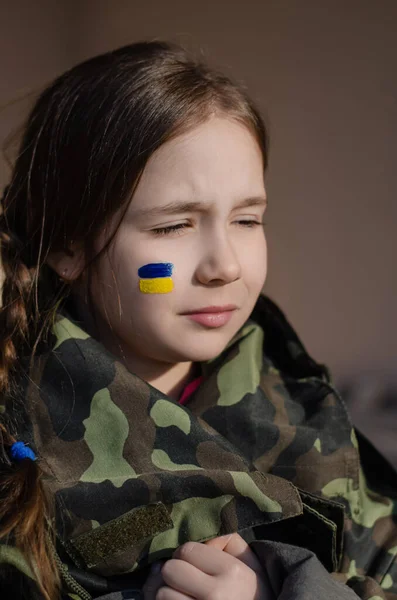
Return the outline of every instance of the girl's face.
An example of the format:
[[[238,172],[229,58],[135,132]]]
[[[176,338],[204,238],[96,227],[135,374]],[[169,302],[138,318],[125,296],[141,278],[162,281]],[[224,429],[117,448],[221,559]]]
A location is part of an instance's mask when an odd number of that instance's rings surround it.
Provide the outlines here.
[[[109,249],[99,260],[93,282],[92,295],[99,318],[99,337],[110,350],[118,349],[138,361],[153,360],[165,363],[208,360],[218,355],[249,316],[265,281],[267,266],[267,251],[262,222],[266,204],[262,155],[255,139],[246,127],[226,118],[214,117],[193,130],[163,144],[149,160],[126,214]],[[143,293],[138,271],[141,267],[152,263],[172,263],[172,290],[165,293]],[[222,316],[197,317],[200,322],[185,313],[197,312],[208,307],[235,308]]]

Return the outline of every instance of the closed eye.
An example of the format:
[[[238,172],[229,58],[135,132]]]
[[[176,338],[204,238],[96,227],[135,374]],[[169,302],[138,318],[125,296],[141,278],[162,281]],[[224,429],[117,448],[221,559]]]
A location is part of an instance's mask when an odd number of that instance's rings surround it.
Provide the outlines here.
[[[244,227],[252,228],[256,226],[263,225],[263,223],[255,220],[240,220],[235,222]]]
[[[190,223],[180,223],[178,224],[172,225],[164,227],[157,228],[150,230],[157,236],[162,236],[169,235],[176,232],[181,232],[182,230],[190,227]],[[240,226],[247,228],[253,228],[257,226],[263,226],[263,222],[255,220],[238,220],[233,223],[237,223]]]
[[[187,223],[180,223],[178,224],[177,224],[165,227],[157,228],[150,230],[157,236],[167,235],[175,232],[180,231],[191,226]]]

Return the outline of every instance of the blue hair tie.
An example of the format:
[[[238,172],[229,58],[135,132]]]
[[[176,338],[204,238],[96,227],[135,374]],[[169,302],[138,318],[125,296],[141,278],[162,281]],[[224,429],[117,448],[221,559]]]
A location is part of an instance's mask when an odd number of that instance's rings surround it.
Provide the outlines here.
[[[21,441],[16,441],[18,442],[13,443],[10,449],[11,459],[16,462],[19,462],[25,459],[29,459],[35,461],[37,458],[35,454],[31,448],[25,445],[25,443]]]

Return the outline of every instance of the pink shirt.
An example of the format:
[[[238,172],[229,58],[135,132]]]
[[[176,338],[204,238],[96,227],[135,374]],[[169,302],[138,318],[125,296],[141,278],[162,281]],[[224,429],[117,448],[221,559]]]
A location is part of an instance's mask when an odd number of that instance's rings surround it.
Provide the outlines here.
[[[196,390],[200,385],[203,380],[203,376],[199,376],[186,385],[180,397],[179,402],[181,404],[185,404],[189,398]]]

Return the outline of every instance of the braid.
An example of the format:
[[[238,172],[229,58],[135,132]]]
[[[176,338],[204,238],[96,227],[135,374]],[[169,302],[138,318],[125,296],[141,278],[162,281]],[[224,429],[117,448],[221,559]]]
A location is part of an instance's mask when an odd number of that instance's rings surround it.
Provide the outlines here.
[[[15,376],[22,357],[33,357],[40,341],[45,339],[59,304],[69,295],[70,287],[64,282],[59,280],[54,272],[31,255],[30,240],[23,243],[10,225],[7,214],[11,201],[6,197],[9,189],[7,187],[0,203],[0,207],[8,206],[6,210],[0,211],[0,250],[2,273],[2,285],[0,307],[0,396],[6,397],[14,391]],[[24,239],[30,235],[24,233]]]
[[[7,393],[10,389],[10,376],[14,370],[22,350],[28,345],[29,331],[29,314],[31,310],[31,298],[35,280],[35,269],[29,269],[23,262],[21,258],[23,247],[17,237],[7,230],[4,213],[0,217],[0,244],[3,274],[2,295],[2,306],[0,310],[0,330],[2,334],[0,340],[0,393]]]
[[[21,551],[37,581],[40,590],[46,600],[53,600],[59,596],[60,579],[53,551],[53,533],[47,523],[48,515],[52,512],[41,482],[41,473],[36,461],[26,459],[17,463],[11,462],[7,456],[7,451],[16,440],[9,432],[2,422],[0,425],[0,442],[3,452],[3,456],[0,465],[0,520],[1,526],[0,537],[9,539],[11,535],[17,548]]]
[[[23,260],[24,246],[8,225],[6,212],[0,215],[0,245],[3,276],[2,293],[2,304],[0,311],[0,395],[4,413],[0,422],[0,538],[12,539],[16,547],[21,551],[37,581],[41,593],[46,600],[53,600],[59,596],[60,578],[52,549],[54,533],[49,524],[53,509],[45,493],[41,480],[41,472],[38,462],[26,459],[16,463],[10,461],[8,453],[10,448],[16,440],[10,432],[10,427],[5,425],[7,415],[6,400],[16,392],[15,376],[21,357],[30,353],[35,344],[38,324],[33,300],[38,271],[37,267],[29,268]]]

